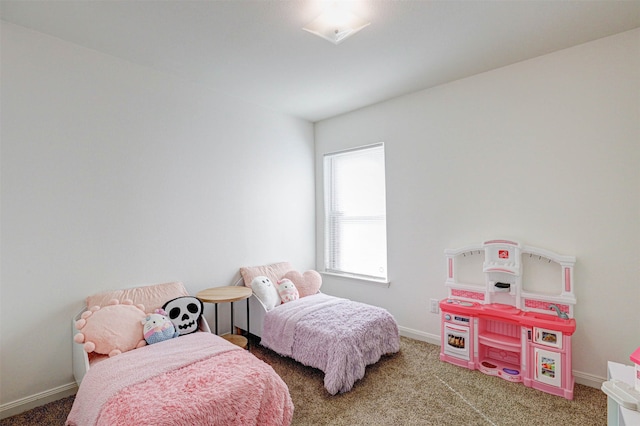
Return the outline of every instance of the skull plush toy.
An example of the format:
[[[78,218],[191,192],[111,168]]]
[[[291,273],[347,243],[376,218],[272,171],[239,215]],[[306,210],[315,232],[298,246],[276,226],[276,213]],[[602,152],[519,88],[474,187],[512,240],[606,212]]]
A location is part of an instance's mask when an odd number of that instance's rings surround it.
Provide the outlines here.
[[[201,300],[191,296],[184,296],[169,301],[164,304],[162,308],[167,312],[170,319],[174,325],[176,330],[180,335],[184,335],[192,333],[198,330],[199,320],[203,312],[203,304]]]

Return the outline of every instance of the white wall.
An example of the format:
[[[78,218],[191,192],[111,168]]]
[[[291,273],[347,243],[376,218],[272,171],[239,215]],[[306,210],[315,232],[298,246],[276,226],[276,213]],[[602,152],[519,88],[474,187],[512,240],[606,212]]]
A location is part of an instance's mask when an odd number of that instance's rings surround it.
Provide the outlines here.
[[[82,306],[84,297],[99,291],[178,280],[184,282],[190,292],[233,283],[239,267],[288,260],[302,270],[315,266],[313,124],[216,94],[194,84],[2,22],[1,217],[2,234],[0,407],[5,409],[47,393],[68,388],[73,381],[71,365],[71,318]]]
[[[428,313],[429,298],[446,298],[444,249],[461,247],[497,237],[510,237],[525,244],[577,257],[575,276],[577,330],[573,340],[573,367],[577,380],[586,383],[606,378],[606,360],[630,363],[629,356],[640,344],[640,248],[640,30],[634,30],[382,103],[315,124],[317,215],[322,218],[321,154],[340,149],[383,141],[386,145],[389,274],[392,282],[388,288],[324,276],[323,291],[387,307],[405,332],[428,340],[440,338],[439,315]],[[318,222],[317,243],[318,268],[322,265],[322,224]]]

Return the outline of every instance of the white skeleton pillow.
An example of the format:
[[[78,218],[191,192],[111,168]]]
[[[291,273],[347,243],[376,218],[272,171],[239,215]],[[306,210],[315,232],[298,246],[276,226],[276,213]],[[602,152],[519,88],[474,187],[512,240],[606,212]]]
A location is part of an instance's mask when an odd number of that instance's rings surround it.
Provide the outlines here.
[[[182,296],[164,303],[163,308],[167,313],[171,321],[180,335],[184,335],[192,333],[198,330],[199,320],[203,312],[203,304],[201,300],[191,296]]]

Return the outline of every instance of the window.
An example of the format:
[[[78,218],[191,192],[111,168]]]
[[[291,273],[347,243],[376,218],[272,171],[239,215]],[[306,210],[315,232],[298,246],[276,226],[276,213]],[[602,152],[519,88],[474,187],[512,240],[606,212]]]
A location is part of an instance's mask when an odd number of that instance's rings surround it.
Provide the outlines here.
[[[387,282],[386,206],[385,183],[385,168],[384,145],[382,143],[324,155],[325,246],[325,272],[348,275]]]

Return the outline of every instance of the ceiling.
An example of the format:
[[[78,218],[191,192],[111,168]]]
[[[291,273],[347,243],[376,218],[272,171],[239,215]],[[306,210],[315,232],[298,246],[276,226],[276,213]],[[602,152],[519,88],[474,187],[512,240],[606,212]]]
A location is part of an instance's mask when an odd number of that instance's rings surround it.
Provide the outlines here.
[[[640,27],[640,0],[448,0],[444,1],[410,0],[353,0],[340,2],[372,24],[337,46],[301,29],[332,3],[324,0],[201,0],[129,1],[109,0],[0,0],[0,17],[4,20],[22,26],[138,64],[167,72],[221,93],[314,122],[398,96],[483,72],[607,36]]]

